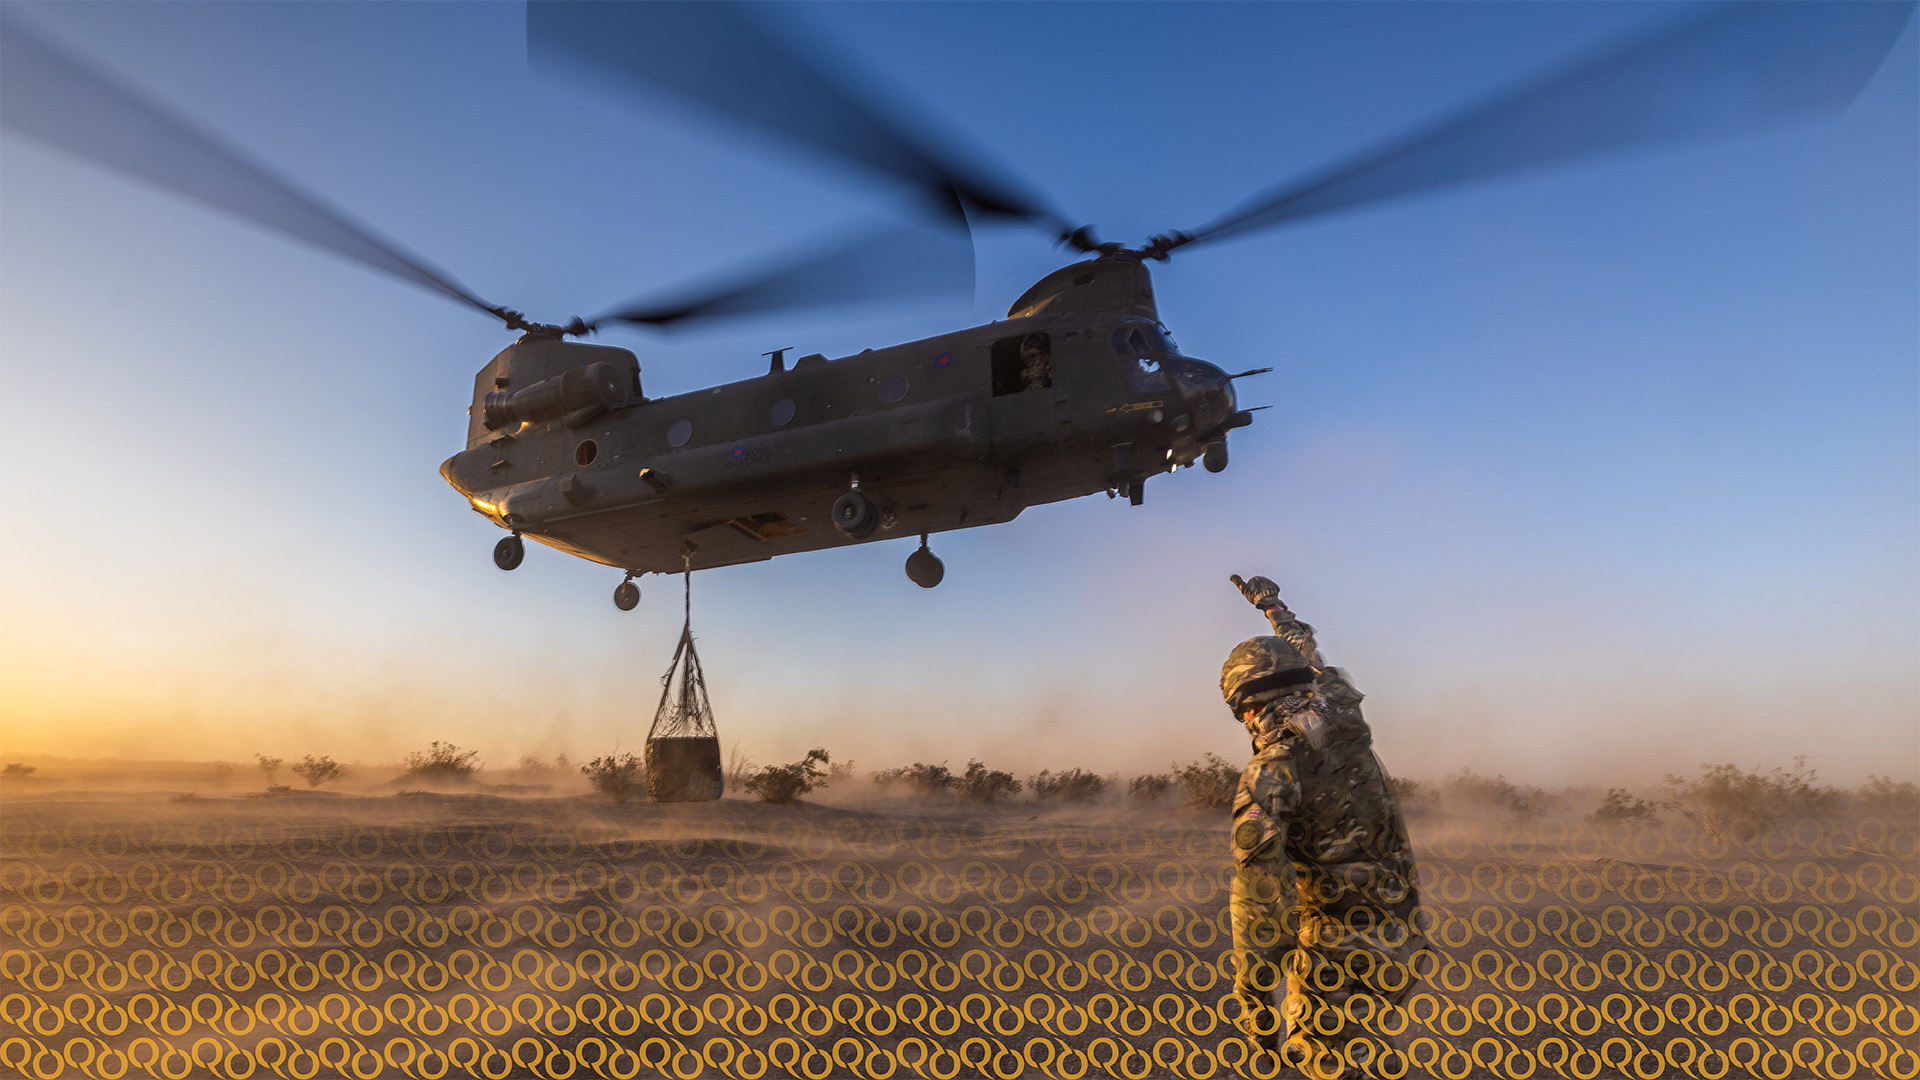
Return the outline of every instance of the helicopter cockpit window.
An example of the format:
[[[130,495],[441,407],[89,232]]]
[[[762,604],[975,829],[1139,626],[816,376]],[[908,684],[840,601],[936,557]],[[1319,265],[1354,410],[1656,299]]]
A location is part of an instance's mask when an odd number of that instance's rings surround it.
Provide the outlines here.
[[[1133,322],[1118,326],[1112,336],[1112,344],[1116,353],[1126,356],[1151,356],[1161,358],[1178,355],[1178,350],[1159,326],[1142,322]]]
[[[1048,388],[1053,385],[1051,374],[1052,356],[1050,335],[1044,332],[1035,332],[998,339],[992,346],[992,394],[999,396],[1031,390]]]
[[[1154,328],[1141,325],[1122,325],[1115,330],[1112,337],[1113,347],[1121,359],[1122,369],[1132,390],[1141,393],[1170,390],[1161,361],[1168,353],[1164,337]]]

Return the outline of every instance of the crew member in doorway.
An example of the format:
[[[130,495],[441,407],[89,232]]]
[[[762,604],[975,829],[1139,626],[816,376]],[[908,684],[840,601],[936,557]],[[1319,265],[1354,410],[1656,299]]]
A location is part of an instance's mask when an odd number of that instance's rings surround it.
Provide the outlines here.
[[[1051,387],[1051,359],[1049,338],[1046,333],[1036,332],[1028,335],[1022,340],[1020,348],[1022,389],[1027,390]]]

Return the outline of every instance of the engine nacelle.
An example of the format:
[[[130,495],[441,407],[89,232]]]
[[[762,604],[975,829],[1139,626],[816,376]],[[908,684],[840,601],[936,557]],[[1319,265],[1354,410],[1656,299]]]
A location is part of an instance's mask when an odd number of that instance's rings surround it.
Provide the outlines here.
[[[638,360],[630,350],[529,333],[496,355],[476,374],[474,394],[468,413],[468,449],[494,442],[504,430],[524,421],[536,423],[567,417],[577,424],[606,410],[644,403]]]
[[[533,422],[565,417],[576,423],[608,410],[620,408],[628,404],[628,390],[633,380],[630,372],[605,360],[582,367],[565,369],[559,374],[517,391],[487,393],[483,400],[483,423],[487,429],[494,430],[514,423]]]

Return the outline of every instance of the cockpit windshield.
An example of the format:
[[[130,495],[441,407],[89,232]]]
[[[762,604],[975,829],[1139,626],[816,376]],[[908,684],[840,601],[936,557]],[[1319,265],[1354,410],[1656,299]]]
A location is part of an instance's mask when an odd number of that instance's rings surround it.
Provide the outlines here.
[[[1179,354],[1159,326],[1146,320],[1125,320],[1113,332],[1110,342],[1131,387],[1136,392],[1166,391],[1170,388],[1162,363]]]
[[[1146,356],[1161,358],[1179,355],[1176,347],[1157,324],[1143,320],[1127,320],[1119,325],[1112,334],[1112,341],[1115,353],[1131,357]]]

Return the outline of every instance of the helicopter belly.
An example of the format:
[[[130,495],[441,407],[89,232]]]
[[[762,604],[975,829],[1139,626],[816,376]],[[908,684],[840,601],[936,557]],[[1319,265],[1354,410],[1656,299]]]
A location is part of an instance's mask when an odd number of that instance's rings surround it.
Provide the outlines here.
[[[833,525],[829,510],[848,485],[836,476],[802,486],[794,484],[700,501],[698,505],[672,500],[583,516],[529,536],[566,552],[612,566],[644,572],[674,573],[689,565],[701,569],[765,560],[774,556],[1010,521],[1034,501],[1004,487],[1003,476],[981,466],[950,467],[874,474],[861,485],[879,508],[880,523],[872,534],[855,539]]]

